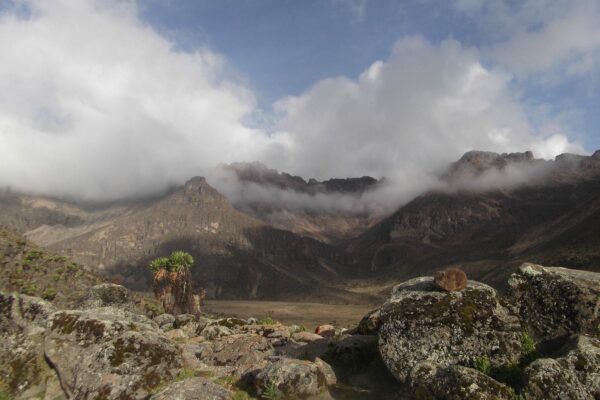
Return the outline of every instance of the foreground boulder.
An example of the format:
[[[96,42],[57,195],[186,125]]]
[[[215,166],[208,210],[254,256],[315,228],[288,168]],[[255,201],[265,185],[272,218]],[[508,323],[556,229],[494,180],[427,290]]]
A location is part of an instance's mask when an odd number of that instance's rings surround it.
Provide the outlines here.
[[[320,365],[307,361],[291,359],[282,359],[282,360],[272,363],[258,373],[255,379],[255,384],[257,392],[262,398],[271,398],[273,392],[279,392],[288,398],[301,398],[316,395],[326,390],[328,381],[332,379],[323,367],[324,362],[320,360]]]
[[[526,369],[527,385],[524,396],[528,399],[536,399],[540,398],[549,399],[600,399],[600,339],[583,336],[576,336],[568,339],[562,348],[557,351],[554,359],[546,358],[536,360]]]
[[[548,340],[571,334],[584,333],[600,336],[600,274],[591,272],[555,267],[544,267],[539,265],[526,263],[521,266],[516,273],[511,276],[509,282],[514,300],[518,306],[519,313],[536,337],[542,340]]]
[[[472,365],[476,357],[488,357],[492,366],[515,363],[521,355],[521,327],[517,318],[509,314],[508,310],[499,303],[496,291],[491,287],[471,280],[465,290],[458,292],[443,292],[438,290],[431,277],[423,277],[410,280],[395,287],[390,298],[381,309],[382,324],[379,331],[379,350],[383,360],[392,374],[402,382],[406,381],[412,369],[418,364],[426,361],[433,362],[442,367],[460,364]]]
[[[44,347],[46,357],[58,374],[61,384],[69,397],[80,399],[139,399],[147,397],[150,392],[163,382],[174,379],[181,368],[181,350],[171,341],[160,334],[155,323],[142,316],[111,307],[95,309],[59,311],[51,315],[47,323]]]
[[[460,400],[464,399],[475,400],[509,400],[514,398],[514,393],[511,388],[474,369],[456,365],[450,366],[445,368],[430,362],[424,362],[419,364],[411,371],[410,378],[410,385],[415,398],[420,399],[453,399]]]
[[[0,382],[4,384],[8,390],[20,398],[28,399],[52,394],[57,396],[63,393],[57,382],[56,374],[47,364],[44,359],[44,333],[47,320],[55,309],[51,304],[39,298],[15,294],[0,293],[0,366]]]
[[[131,310],[134,306],[134,301],[128,289],[120,285],[108,283],[92,286],[79,303],[77,308],[86,309],[112,306]]]
[[[232,392],[220,386],[205,378],[197,377],[195,378],[190,378],[180,382],[173,383],[150,398],[152,400],[232,400],[233,396]]]

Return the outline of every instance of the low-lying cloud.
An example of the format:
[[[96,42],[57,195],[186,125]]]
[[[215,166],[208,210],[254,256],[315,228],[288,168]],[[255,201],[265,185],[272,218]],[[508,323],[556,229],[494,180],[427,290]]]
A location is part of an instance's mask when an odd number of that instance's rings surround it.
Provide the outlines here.
[[[550,157],[566,151],[582,151],[581,147],[569,139],[567,128],[543,132],[531,125],[511,75],[481,63],[478,49],[467,48],[451,38],[435,45],[418,36],[399,39],[388,59],[376,61],[357,78],[338,77],[320,81],[299,96],[282,99],[275,104],[276,118],[275,129],[252,128],[245,122],[257,111],[254,93],[227,73],[227,60],[207,47],[191,53],[183,52],[139,19],[135,3],[119,1],[22,0],[19,10],[8,8],[0,16],[0,186],[52,195],[101,200],[152,194],[196,175],[211,175],[217,165],[237,161],[259,161],[280,170],[318,179],[368,175],[387,178],[390,184],[358,198],[305,197],[270,191],[251,190],[244,195],[279,199],[286,203],[356,211],[398,204],[436,185],[439,171],[470,149],[503,152],[533,150],[538,157]],[[221,185],[230,197],[239,196],[241,190]]]

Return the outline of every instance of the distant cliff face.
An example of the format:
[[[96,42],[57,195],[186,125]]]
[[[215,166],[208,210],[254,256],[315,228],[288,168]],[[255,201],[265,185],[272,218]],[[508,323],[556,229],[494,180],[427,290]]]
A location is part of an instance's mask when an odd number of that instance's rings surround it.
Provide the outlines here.
[[[551,162],[534,159],[530,153],[504,154],[470,152],[452,165],[446,178],[450,183],[466,178],[472,180],[489,171],[515,167],[516,173],[527,173],[528,167],[543,168],[544,174],[532,181],[492,190],[480,190],[474,186],[452,190],[426,193],[418,197],[350,242],[346,249],[357,257],[355,267],[358,274],[389,279],[407,278],[432,272],[443,267],[459,265],[475,278],[487,282],[502,284],[508,274],[523,260],[562,265],[600,271],[600,160],[597,153],[593,156],[561,155]]]
[[[239,196],[232,200],[234,207],[260,220],[280,229],[288,230],[300,235],[309,237],[331,244],[354,237],[378,221],[382,217],[373,213],[342,208],[339,203],[348,202],[349,199],[357,199],[366,192],[375,190],[382,184],[378,180],[368,176],[320,181],[313,179],[307,181],[300,177],[271,169],[260,163],[234,163],[224,167],[225,171],[231,173],[236,181],[236,188],[239,192]]]

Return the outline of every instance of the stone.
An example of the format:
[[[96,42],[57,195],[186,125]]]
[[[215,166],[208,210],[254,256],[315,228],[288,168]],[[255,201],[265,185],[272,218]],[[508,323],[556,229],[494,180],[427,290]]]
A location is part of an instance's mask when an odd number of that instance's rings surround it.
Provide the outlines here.
[[[464,290],[467,286],[468,281],[465,272],[460,269],[456,268],[448,268],[443,270],[436,272],[434,276],[434,282],[439,289],[449,292],[458,291]]]
[[[410,388],[413,393],[414,398],[419,399],[478,400],[510,400],[514,398],[514,391],[509,387],[476,370],[462,366],[454,365],[445,368],[430,362],[423,362],[416,365],[411,371],[409,381]]]
[[[384,362],[392,374],[402,382],[405,382],[414,366],[422,362],[429,361],[444,367],[457,364],[471,365],[477,357],[488,357],[492,366],[511,364],[518,361],[521,355],[521,345],[522,331],[518,318],[509,314],[508,310],[500,304],[496,291],[487,285],[471,280],[466,289],[459,292],[442,292],[437,289],[432,277],[421,277],[404,282],[393,289],[391,298],[381,307],[382,324],[379,333],[379,351]]]
[[[581,335],[567,338],[563,345],[551,355],[555,358],[538,359],[528,366],[525,372],[527,377],[526,398],[538,398],[543,394],[544,398],[553,399],[571,398],[576,399],[600,399],[600,339]]]
[[[219,385],[205,378],[199,377],[195,377],[171,384],[151,397],[150,400],[233,400],[233,393]]]
[[[105,307],[91,310],[64,310],[53,313],[48,319],[44,344],[45,356],[57,372],[62,386],[69,398],[87,399],[96,398],[110,399],[133,398],[143,398],[159,385],[176,377],[182,365],[181,351],[173,342],[162,335],[154,322],[145,317],[112,307]]]
[[[53,392],[52,379],[56,379],[56,375],[44,359],[44,336],[47,319],[55,310],[53,305],[39,298],[23,295],[0,292],[0,366],[0,382],[17,398],[42,398],[46,392]],[[58,395],[63,394],[61,389],[55,390]]]
[[[181,329],[173,329],[168,331],[163,335],[168,338],[172,340],[184,340],[188,338],[188,335]]]
[[[181,328],[191,323],[192,323],[196,322],[196,318],[194,315],[190,314],[181,314],[176,316],[174,321],[173,324],[175,328]]]
[[[318,369],[321,374],[325,380],[326,385],[329,386],[335,385],[337,383],[337,379],[334,371],[330,365],[321,359],[322,358],[317,357],[314,362]]]
[[[304,397],[316,395],[326,390],[326,380],[316,364],[312,362],[292,359],[283,359],[269,364],[257,374],[254,381],[255,387],[259,396],[264,397],[269,387],[275,387],[287,398]]]
[[[262,361],[273,354],[273,347],[266,338],[252,334],[237,334],[219,338],[209,342],[199,343],[196,355],[200,361],[208,365],[217,366],[231,366],[237,368],[242,372],[249,367]]]
[[[593,400],[594,398],[588,390],[583,386],[574,373],[559,362],[559,361],[552,359],[538,359],[528,366],[526,370],[527,378],[527,386],[525,390],[525,399],[539,399],[558,400],[562,399],[585,400]]]
[[[200,334],[208,340],[214,340],[221,337],[226,336],[232,335],[234,333],[228,328],[223,326],[215,325],[210,325],[201,330]]]
[[[175,316],[174,316],[170,314],[163,313],[155,317],[154,320],[159,326],[160,327],[162,327],[168,324],[174,324],[175,320]]]
[[[376,335],[378,332],[381,325],[381,313],[380,309],[375,309],[366,314],[360,321],[358,325],[352,332],[357,334],[364,335]]]
[[[128,289],[120,285],[109,283],[105,283],[96,285],[90,288],[77,306],[80,309],[89,309],[109,306],[123,308],[130,310],[134,308],[134,302],[130,292]]]
[[[307,343],[311,343],[317,341],[319,341],[325,339],[321,336],[317,334],[309,332],[297,332],[292,335],[292,339],[297,342]]]
[[[518,270],[509,280],[512,297],[516,304],[522,319],[536,337],[541,340],[550,340],[567,335],[583,333],[594,335],[600,335],[600,273],[584,271],[555,267],[546,267],[539,265],[526,263],[520,266]]]
[[[325,324],[327,325],[321,325],[319,326],[315,329],[315,333],[323,337],[331,337],[335,335],[335,327],[332,325]]]

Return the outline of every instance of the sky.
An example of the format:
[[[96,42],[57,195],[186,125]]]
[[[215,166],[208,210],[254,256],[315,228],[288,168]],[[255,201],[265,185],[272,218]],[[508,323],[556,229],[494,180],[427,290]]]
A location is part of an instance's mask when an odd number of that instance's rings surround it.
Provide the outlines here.
[[[53,195],[106,200],[153,193],[197,175],[211,175],[217,165],[237,161],[258,161],[283,171],[319,179],[367,175],[390,178],[398,192],[414,193],[442,169],[470,149],[504,152],[532,150],[536,156],[549,159],[563,152],[590,153],[599,147],[600,0],[495,0],[403,1],[371,0],[144,0],[0,0],[0,186]]]

